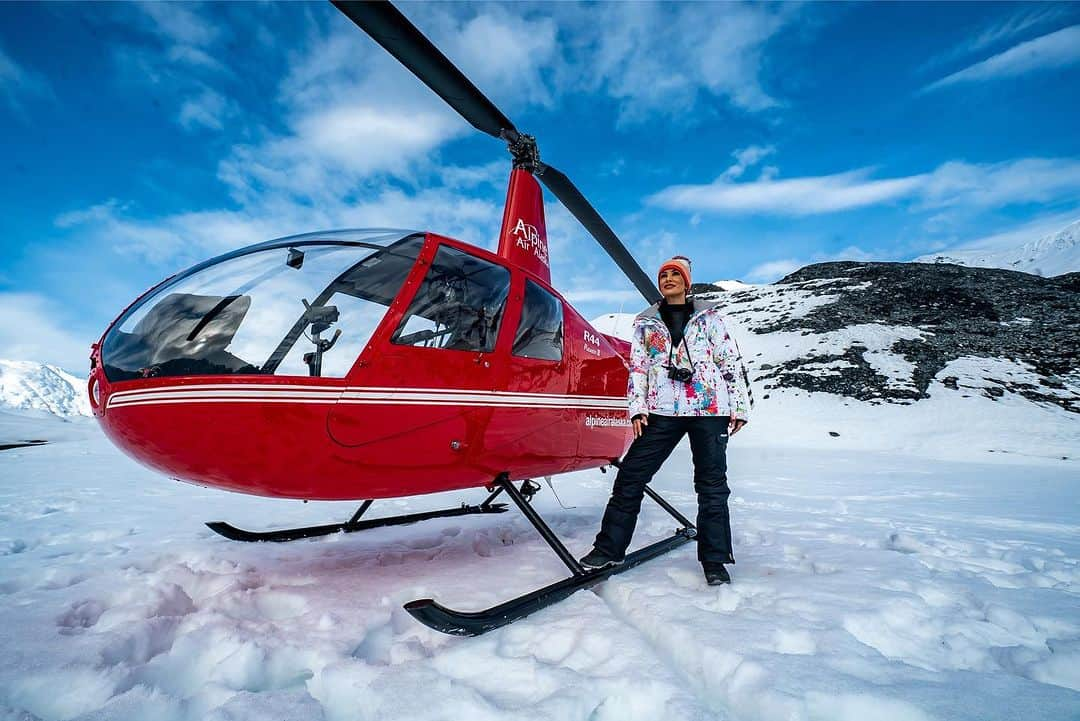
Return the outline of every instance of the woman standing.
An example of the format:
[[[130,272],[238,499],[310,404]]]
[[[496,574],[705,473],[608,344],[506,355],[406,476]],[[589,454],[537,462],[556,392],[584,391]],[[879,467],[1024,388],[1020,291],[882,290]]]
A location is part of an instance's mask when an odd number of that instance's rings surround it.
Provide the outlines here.
[[[747,374],[737,346],[720,315],[718,304],[686,298],[691,284],[691,262],[683,256],[676,256],[661,265],[657,280],[663,299],[637,316],[634,322],[628,389],[629,407],[635,438],[620,466],[593,550],[580,560],[586,568],[601,568],[622,562],[634,531],[645,487],[684,436],[689,435],[694,467],[694,485],[698,498],[697,535],[699,559],[710,586],[731,582],[724,564],[734,563],[728,505],[729,490],[726,474],[726,448],[729,435],[735,435],[747,422],[752,401]]]

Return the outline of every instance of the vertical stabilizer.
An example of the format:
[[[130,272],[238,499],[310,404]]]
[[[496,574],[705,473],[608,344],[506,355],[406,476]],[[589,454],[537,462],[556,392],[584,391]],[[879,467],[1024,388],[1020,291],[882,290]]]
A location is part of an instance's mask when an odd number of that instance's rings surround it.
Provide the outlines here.
[[[541,187],[532,174],[525,170],[514,168],[511,174],[497,254],[518,266],[533,273],[550,284],[549,255]]]

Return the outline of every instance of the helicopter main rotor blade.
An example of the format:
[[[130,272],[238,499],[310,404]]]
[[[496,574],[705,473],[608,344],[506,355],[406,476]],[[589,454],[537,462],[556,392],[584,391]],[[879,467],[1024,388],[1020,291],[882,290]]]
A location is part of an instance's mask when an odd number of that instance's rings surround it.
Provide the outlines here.
[[[654,304],[662,297],[654,283],[644,272],[605,221],[567,177],[556,169],[540,162],[533,137],[519,133],[511,121],[439,50],[399,11],[388,1],[331,0],[332,4],[398,60],[477,129],[508,142],[516,167],[521,167],[536,175],[593,236],[649,302]]]
[[[593,207],[566,175],[550,165],[544,164],[539,170],[537,177],[585,227],[650,304],[660,301],[662,297],[654,281],[642,269],[617,236]]]
[[[509,136],[515,140],[518,134],[512,122],[398,10],[389,2],[330,0],[337,8],[392,55],[476,128],[497,138]]]

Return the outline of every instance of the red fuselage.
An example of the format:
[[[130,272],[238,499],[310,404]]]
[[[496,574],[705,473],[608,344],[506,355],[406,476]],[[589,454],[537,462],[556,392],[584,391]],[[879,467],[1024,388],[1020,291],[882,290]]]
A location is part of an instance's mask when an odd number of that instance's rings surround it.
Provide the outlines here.
[[[517,480],[606,465],[624,452],[630,438],[625,406],[627,344],[595,331],[543,278],[496,254],[444,237],[426,234],[418,260],[371,337],[343,377],[226,374],[139,378],[111,381],[105,376],[100,343],[95,346],[90,388],[94,412],[111,441],[137,460],[175,479],[239,492],[274,497],[330,500],[387,498],[488,485],[504,471]],[[489,353],[392,343],[392,337],[440,247],[452,248],[507,269],[511,279],[501,327]],[[556,360],[521,357],[511,352],[523,310],[526,280],[544,288],[562,303],[562,359]]]

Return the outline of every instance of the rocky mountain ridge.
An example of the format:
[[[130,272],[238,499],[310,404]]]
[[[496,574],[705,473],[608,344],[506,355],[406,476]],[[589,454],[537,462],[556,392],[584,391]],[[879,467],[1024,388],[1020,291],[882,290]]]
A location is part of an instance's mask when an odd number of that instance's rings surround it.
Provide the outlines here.
[[[785,289],[803,299],[798,309],[785,306],[782,298],[759,290],[725,293],[729,317],[754,317],[749,329],[756,334],[794,333],[822,338],[807,352],[777,363],[757,363],[758,379],[765,384],[834,392],[858,399],[909,402],[928,397],[928,387],[936,377],[946,388],[958,389],[959,377],[941,373],[954,361],[984,359],[989,385],[979,391],[990,397],[999,397],[1008,390],[1040,403],[1053,403],[1068,411],[1080,413],[1080,293],[1077,289],[1080,273],[1049,279],[1014,271],[941,264],[846,262],[811,264],[766,288]],[[824,340],[836,334],[851,336],[846,344]]]
[[[760,399],[780,389],[832,394],[871,403],[911,404],[927,398],[935,390],[1000,399],[1007,393],[1080,414],[1080,272],[1047,279],[1023,272],[942,264],[853,262],[811,264],[770,285],[750,286],[728,292],[707,284],[695,284],[696,296],[720,302],[734,326]],[[628,337],[631,316],[624,318],[614,314],[595,319],[598,329]]]

